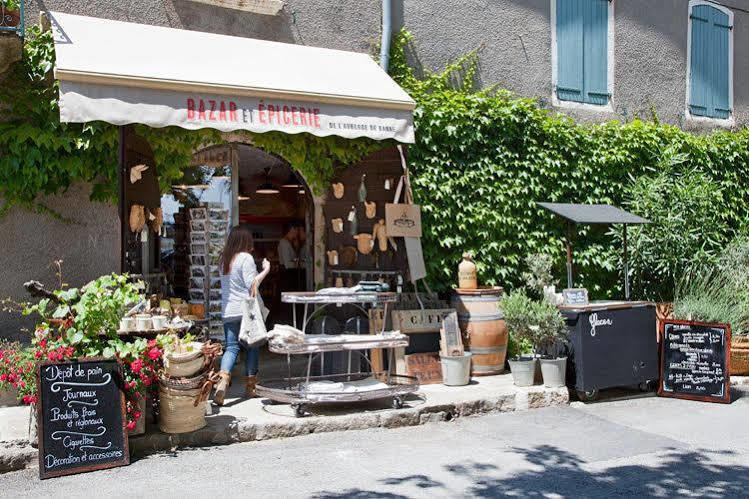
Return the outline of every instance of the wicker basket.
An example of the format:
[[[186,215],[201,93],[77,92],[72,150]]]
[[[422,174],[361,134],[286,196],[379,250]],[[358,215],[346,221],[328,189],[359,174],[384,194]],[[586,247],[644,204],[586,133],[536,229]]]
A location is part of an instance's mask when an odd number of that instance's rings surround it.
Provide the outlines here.
[[[744,376],[749,375],[749,336],[737,336],[732,338],[731,345],[730,368],[730,375],[737,376]]]
[[[206,426],[205,413],[205,404],[201,403],[194,405],[196,398],[200,396],[200,389],[184,390],[176,390],[160,384],[159,392],[160,400],[160,414],[159,427],[162,432],[174,434],[192,432],[200,429]]]
[[[171,378],[163,376],[160,379],[160,384],[174,390],[188,390],[199,389],[205,381],[207,377],[208,371],[202,371],[199,375],[189,378]]]
[[[182,347],[192,347],[191,351],[182,353],[172,352],[165,353],[164,358],[164,363],[165,373],[168,377],[175,378],[187,377],[192,376],[199,372],[204,366],[205,360],[202,351],[203,344],[199,342],[192,342]]]

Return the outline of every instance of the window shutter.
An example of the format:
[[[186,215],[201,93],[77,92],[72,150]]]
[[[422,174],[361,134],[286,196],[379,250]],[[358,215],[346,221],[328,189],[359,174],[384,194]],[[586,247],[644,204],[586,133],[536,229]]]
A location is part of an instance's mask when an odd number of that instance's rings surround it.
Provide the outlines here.
[[[692,22],[691,35],[690,101],[690,112],[694,115],[727,119],[731,115],[729,89],[729,38],[731,28],[728,15],[713,7],[705,5],[698,5],[693,8],[690,17]]]
[[[607,69],[608,61],[608,10],[609,4],[608,0],[587,0],[584,13],[584,98],[585,102],[598,105],[607,105],[609,97],[607,79],[608,73]]]
[[[583,9],[588,0],[556,0],[557,78],[557,96],[560,100],[583,101]]]
[[[712,72],[713,78],[713,109],[715,117],[725,119],[729,118],[731,114],[729,92],[729,40],[731,28],[728,15],[713,7],[713,22],[711,27],[712,49],[712,56],[714,67]]]

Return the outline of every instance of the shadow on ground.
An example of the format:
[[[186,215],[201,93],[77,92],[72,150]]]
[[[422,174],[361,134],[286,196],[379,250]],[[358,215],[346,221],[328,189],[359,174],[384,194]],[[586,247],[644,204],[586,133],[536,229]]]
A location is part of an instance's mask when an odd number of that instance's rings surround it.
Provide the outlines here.
[[[661,458],[661,462],[656,466],[633,465],[614,466],[602,471],[585,470],[585,462],[575,455],[553,446],[543,445],[531,449],[511,448],[510,451],[519,454],[533,468],[508,476],[495,464],[470,461],[444,466],[444,476],[410,475],[381,479],[383,489],[396,491],[391,492],[357,489],[350,489],[338,492],[320,492],[312,496],[316,498],[366,497],[371,498],[397,498],[434,494],[439,496],[456,494],[455,490],[448,488],[444,481],[450,474],[471,484],[457,494],[478,497],[494,497],[507,496],[528,497],[557,495],[578,497],[637,496],[660,496],[743,497],[749,489],[749,467],[714,463],[712,456],[732,456],[735,452],[701,450],[690,452],[668,451]],[[398,492],[397,487],[404,487],[409,491]]]

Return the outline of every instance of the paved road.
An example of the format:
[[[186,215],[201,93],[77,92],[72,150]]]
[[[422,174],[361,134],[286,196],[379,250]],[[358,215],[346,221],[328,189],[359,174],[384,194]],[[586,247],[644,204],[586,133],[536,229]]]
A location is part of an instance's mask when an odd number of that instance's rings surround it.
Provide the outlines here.
[[[462,419],[453,422],[390,430],[369,430],[330,434],[314,434],[305,437],[192,450],[140,459],[128,467],[39,482],[35,469],[0,475],[0,497],[206,497],[314,497],[321,498],[354,497],[396,498],[400,497],[513,496],[577,497],[646,496],[748,497],[749,493],[749,395],[728,406],[655,398],[648,398],[557,408]]]

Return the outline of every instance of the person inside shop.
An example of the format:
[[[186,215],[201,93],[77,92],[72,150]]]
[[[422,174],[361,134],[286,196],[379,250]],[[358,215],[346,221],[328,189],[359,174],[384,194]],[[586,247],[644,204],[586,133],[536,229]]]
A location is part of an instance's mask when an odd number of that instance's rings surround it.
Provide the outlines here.
[[[243,224],[231,229],[219,261],[222,295],[223,324],[225,336],[225,351],[221,361],[218,384],[214,395],[214,402],[218,405],[222,405],[231,379],[231,373],[240,351],[239,337],[243,304],[246,298],[255,293],[261,299],[257,289],[270,270],[270,262],[264,258],[262,262],[262,272],[258,273],[253,254],[253,239],[251,229]],[[259,360],[259,347],[246,348],[246,357],[243,382],[246,397],[250,398],[255,396],[255,391]]]
[[[299,256],[296,248],[298,244],[301,226],[298,222],[292,222],[283,226],[282,232],[284,234],[278,245],[278,256],[281,269],[281,277],[280,282],[282,291],[297,291],[301,289],[299,286],[299,270],[300,265]]]

